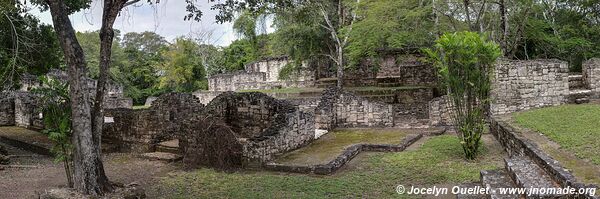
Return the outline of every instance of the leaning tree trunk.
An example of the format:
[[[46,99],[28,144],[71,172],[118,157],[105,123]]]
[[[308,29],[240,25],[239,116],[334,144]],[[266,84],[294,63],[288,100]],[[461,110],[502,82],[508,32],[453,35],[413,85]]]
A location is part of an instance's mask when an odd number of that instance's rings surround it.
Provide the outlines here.
[[[72,118],[72,127],[73,161],[73,176],[74,188],[81,193],[92,195],[102,195],[106,187],[110,187],[105,180],[101,180],[106,176],[101,177],[104,173],[101,162],[100,147],[94,139],[92,128],[91,104],[86,75],[87,71],[87,67],[83,50],[78,42],[73,28],[67,14],[67,8],[63,1],[59,0],[47,0],[50,10],[55,30],[58,35],[60,45],[63,51],[68,69],[70,87],[69,92],[71,98]]]

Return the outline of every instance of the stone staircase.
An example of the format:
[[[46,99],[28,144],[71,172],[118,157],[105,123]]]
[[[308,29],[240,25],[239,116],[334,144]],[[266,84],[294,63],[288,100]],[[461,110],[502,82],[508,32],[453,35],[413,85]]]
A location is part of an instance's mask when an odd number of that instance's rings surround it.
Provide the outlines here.
[[[569,102],[579,104],[583,103],[587,103],[590,101],[590,97],[592,93],[593,92],[589,89],[588,89],[583,80],[583,78],[582,74],[578,73],[579,74],[570,74],[569,77],[569,88],[570,92],[568,98]]]
[[[165,141],[157,144],[155,152],[153,152],[141,154],[141,157],[144,158],[151,160],[156,160],[169,162],[173,162],[181,160],[184,157],[180,154],[179,147],[179,140],[168,140],[170,141]]]
[[[493,170],[484,170],[480,172],[481,185],[468,184],[462,185],[462,187],[477,186],[481,186],[490,190],[488,195],[471,195],[461,194],[457,195],[457,198],[462,199],[485,198],[497,199],[538,198],[564,198],[567,196],[559,195],[516,193],[507,193],[505,188],[560,188],[560,185],[553,180],[541,167],[529,158],[525,156],[513,156],[513,157],[505,159],[505,169]]]

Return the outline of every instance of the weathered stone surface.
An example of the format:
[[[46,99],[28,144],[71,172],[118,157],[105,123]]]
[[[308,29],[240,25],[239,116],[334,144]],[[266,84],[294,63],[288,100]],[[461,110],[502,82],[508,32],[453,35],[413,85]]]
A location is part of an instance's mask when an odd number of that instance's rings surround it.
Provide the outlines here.
[[[553,181],[551,177],[547,175],[545,171],[538,166],[535,162],[531,161],[528,157],[524,156],[514,156],[509,159],[505,159],[506,167],[510,175],[513,179],[516,184],[520,187],[529,188],[559,188],[559,185]],[[527,198],[555,198],[559,195],[539,194],[531,194],[531,196],[527,196]]]
[[[435,85],[437,82],[437,78],[435,69],[432,65],[421,61],[423,59],[423,55],[414,50],[389,50],[380,52],[380,58],[376,59],[366,59],[353,70],[347,70],[344,75],[345,82],[345,86],[397,86],[420,85]],[[331,77],[335,76],[333,73]]]
[[[337,127],[390,127],[394,125],[394,118],[393,107],[392,105],[379,102],[372,102],[366,99],[344,91],[334,88],[330,88],[325,90],[319,103],[315,111],[316,125],[317,129],[323,129],[330,130]]]
[[[552,158],[544,152],[533,142],[519,135],[520,133],[513,127],[506,122],[500,120],[499,118],[493,117],[490,121],[490,131],[503,146],[508,153],[512,157],[524,156],[532,161],[548,175],[549,175],[551,179],[560,185],[560,187],[565,187],[569,186],[576,189],[597,186],[595,185],[587,185],[577,182],[576,178],[556,160]],[[577,195],[575,196],[569,196],[576,198],[596,198],[591,196]]]
[[[492,85],[491,98],[492,100],[490,110],[492,114],[501,114],[514,112],[522,110],[526,110],[537,107],[552,106],[558,105],[566,103],[569,92],[568,64],[566,62],[557,60],[528,60],[526,61],[501,59],[496,62],[495,69],[495,76]]]
[[[275,163],[267,163],[262,166],[268,170],[285,172],[300,173],[312,173],[322,175],[328,175],[336,171],[344,165],[351,160],[361,152],[369,151],[376,152],[397,152],[402,151],[415,142],[421,138],[422,138],[423,134],[412,134],[403,139],[402,144],[395,145],[383,144],[367,144],[361,143],[352,145],[348,147],[337,157],[326,164],[310,165],[286,165]]]
[[[191,94],[169,93],[160,96],[153,104],[150,108],[138,110],[128,109],[109,109],[105,111],[105,117],[111,118],[113,122],[105,123],[102,136],[104,143],[116,145],[118,151],[151,152],[155,151],[156,145],[160,142],[177,139],[181,136],[180,131],[181,122],[184,120],[202,112],[204,106]]]
[[[15,109],[14,98],[11,93],[5,92],[0,92],[0,126],[11,126],[15,125]]]
[[[282,68],[286,66],[289,62],[287,56],[279,57],[266,58],[246,65],[244,70],[236,71],[236,72],[214,75],[208,78],[209,91],[232,91],[258,89],[268,89],[288,87],[309,87],[314,85],[314,74],[306,69],[301,70],[299,74],[292,80],[279,80],[279,74]]]
[[[592,96],[595,100],[596,99],[600,98],[600,58],[593,58],[583,63],[582,67],[583,77],[583,82],[585,86],[593,92]]]
[[[480,174],[482,185],[489,189],[490,193],[489,198],[494,199],[516,199],[520,196],[516,194],[500,194],[499,188],[515,188],[516,186],[512,180],[512,179],[505,170],[482,170]]]
[[[448,126],[453,125],[451,119],[451,113],[452,107],[447,100],[448,100],[448,96],[443,96],[435,98],[433,100],[429,101],[429,125],[432,126]]]

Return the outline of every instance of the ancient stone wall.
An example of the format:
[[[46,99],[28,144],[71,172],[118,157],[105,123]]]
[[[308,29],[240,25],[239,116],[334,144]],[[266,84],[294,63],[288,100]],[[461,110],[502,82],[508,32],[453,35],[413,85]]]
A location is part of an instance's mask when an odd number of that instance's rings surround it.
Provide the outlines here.
[[[214,75],[208,78],[209,91],[235,91],[244,90],[267,89],[290,87],[308,87],[314,85],[314,74],[306,69],[300,71],[300,73],[290,80],[279,80],[279,74],[282,68],[286,66],[289,62],[287,57],[275,57],[273,58],[266,58],[246,65],[244,70],[228,73]]]
[[[243,157],[247,164],[262,163],[270,160],[276,155],[303,146],[314,139],[314,114],[301,111],[293,105],[286,101],[278,100],[261,93],[241,93],[225,92],[214,99],[205,107],[197,98],[190,94],[183,94],[171,93],[162,95],[152,103],[151,108],[138,110],[126,109],[117,109],[107,110],[105,114],[107,122],[105,126],[103,137],[106,143],[112,143],[118,151],[125,151],[146,152],[153,151],[158,142],[176,139],[180,139],[180,145],[184,151],[188,147],[200,147],[188,142],[187,138],[194,140],[194,135],[181,135],[181,132],[200,133],[205,131],[181,130],[186,124],[198,122],[206,118],[211,118],[225,124],[234,131],[236,136],[243,147]],[[189,149],[193,151],[203,151],[195,149]]]
[[[124,96],[124,87],[121,85],[111,80],[108,80],[106,86],[104,106],[109,109],[120,108],[132,108],[133,104],[132,99]],[[35,88],[42,86],[41,83],[36,76],[26,74],[21,77],[21,87],[18,91],[28,92]],[[60,81],[64,83],[68,81],[68,74],[64,71],[53,69],[46,74],[46,77],[52,78],[56,80]],[[97,81],[91,78],[87,78],[85,84],[87,84],[87,89],[90,94],[90,97],[95,97],[96,91],[96,87]]]
[[[0,126],[14,126],[15,124],[15,110],[14,97],[10,95],[12,94],[1,92],[0,92]]]
[[[592,90],[592,95],[591,97],[596,99],[600,98],[600,58],[593,58],[583,63],[582,71],[583,73],[583,80],[585,85],[588,89]]]
[[[500,59],[496,65],[495,76],[492,85],[491,100],[491,114],[501,114],[514,112],[539,107],[560,105],[566,102],[569,92],[568,65],[566,62],[557,60],[531,60],[525,61]]]
[[[276,99],[261,93],[239,93],[227,92],[220,95],[207,105],[204,114],[217,118],[223,121],[237,134],[243,146],[244,151],[243,153],[247,163],[261,163],[272,159],[275,155],[298,148],[306,144],[314,139],[314,114],[303,112],[293,105],[286,101]]]
[[[448,126],[452,125],[450,112],[452,109],[449,104],[447,100],[448,96],[443,96],[435,98],[429,102],[429,122],[430,126]]]
[[[27,92],[15,92],[14,95],[15,99],[14,103],[15,109],[14,114],[15,122],[15,126],[27,128],[42,129],[44,125],[43,126],[43,121],[42,108],[38,97],[31,93]]]
[[[394,52],[388,52],[390,53],[385,53],[379,58],[375,60],[369,59],[365,60],[358,68],[353,71],[346,72],[345,77],[347,86],[361,86],[368,85],[372,86],[383,85],[397,85],[410,86],[419,85],[426,86],[435,85],[437,81],[435,68],[431,65],[421,61],[423,56],[418,53]]]
[[[107,109],[105,112],[105,125],[103,131],[103,139],[107,142],[117,146],[117,150],[122,151],[149,152],[153,151],[156,144],[160,142],[179,138],[179,129],[183,120],[201,112],[204,106],[193,96],[189,94],[174,93],[162,94],[150,107],[151,108],[138,110],[128,109]]]
[[[390,127],[394,125],[393,109],[392,105],[379,102],[373,102],[366,99],[344,91],[335,88],[325,90],[319,104],[315,110],[316,126],[319,129],[331,130],[337,127]]]

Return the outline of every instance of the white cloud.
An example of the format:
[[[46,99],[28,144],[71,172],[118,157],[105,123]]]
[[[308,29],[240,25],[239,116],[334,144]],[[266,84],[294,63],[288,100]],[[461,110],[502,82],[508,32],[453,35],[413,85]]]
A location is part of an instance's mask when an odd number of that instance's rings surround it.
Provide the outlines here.
[[[210,10],[210,3],[202,4],[200,9],[204,12],[201,22],[191,21],[184,21],[183,18],[187,13],[185,9],[186,3],[181,0],[165,0],[160,3],[155,5],[150,5],[144,1],[135,5],[125,8],[115,22],[114,28],[122,31],[122,33],[133,32],[152,31],[164,36],[168,40],[172,40],[179,36],[186,36],[198,32],[213,31],[208,43],[224,46],[229,45],[235,38],[231,23],[219,24],[215,22],[215,15],[219,12]],[[98,0],[94,0],[90,9],[84,10],[76,13],[70,16],[71,21],[76,31],[91,31],[98,30],[101,24],[102,10],[102,1]],[[40,12],[38,8],[32,8],[30,13],[39,17],[41,21],[48,24],[52,24],[52,20],[49,11],[44,12]]]

